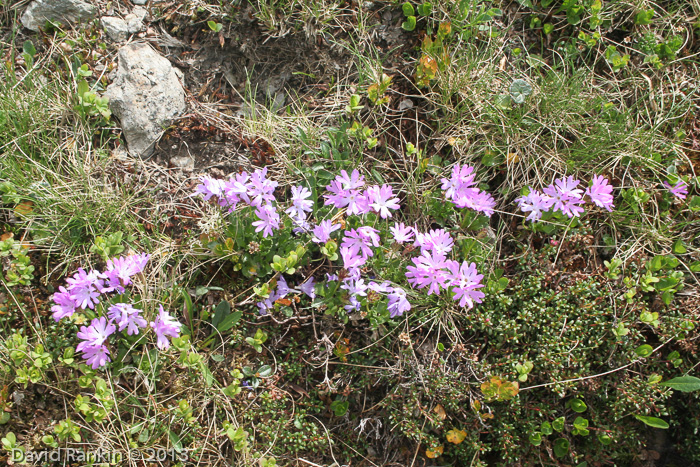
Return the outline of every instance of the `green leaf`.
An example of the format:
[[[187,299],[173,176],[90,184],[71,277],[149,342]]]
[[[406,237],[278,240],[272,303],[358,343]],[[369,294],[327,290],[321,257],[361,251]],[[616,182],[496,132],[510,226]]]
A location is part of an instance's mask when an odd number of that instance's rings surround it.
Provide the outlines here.
[[[333,411],[335,415],[339,417],[343,416],[347,413],[349,406],[349,402],[347,401],[336,400],[331,403],[330,407]]]
[[[23,52],[27,54],[31,57],[33,58],[36,54],[36,50],[31,40],[26,40],[23,44]]]
[[[562,432],[564,428],[565,418],[563,416],[556,419],[552,422],[552,427],[555,431],[560,432]]]
[[[402,23],[402,28],[407,31],[411,31],[415,30],[416,26],[416,17],[414,16],[407,16],[406,21]]]
[[[570,446],[569,441],[564,438],[558,438],[554,443],[554,452],[557,457],[561,458],[567,455]]]
[[[222,300],[216,307],[214,316],[212,320],[212,324],[215,328],[219,329],[219,324],[230,314],[231,310],[230,303],[226,300]]]
[[[685,254],[687,251],[687,249],[683,243],[680,239],[673,243],[672,250],[674,254]]]
[[[665,421],[661,419],[654,417],[649,416],[635,415],[635,418],[647,425],[655,428],[664,429],[669,429],[669,424]]]
[[[529,440],[534,446],[538,446],[541,444],[542,440],[542,433],[538,432],[535,432],[529,436]]]
[[[673,277],[664,277],[654,284],[654,288],[658,291],[663,291],[671,289],[678,285],[680,279]]]
[[[520,104],[524,103],[525,99],[532,93],[532,87],[525,79],[520,79],[514,80],[509,89],[510,95],[514,103]]]
[[[581,413],[585,412],[587,410],[587,406],[583,400],[579,399],[573,399],[569,401],[569,405],[570,407],[574,412]]]
[[[695,377],[686,375],[686,376],[677,377],[667,381],[660,383],[660,385],[668,387],[672,389],[677,390],[683,392],[691,392],[700,390],[700,378]]]
[[[553,431],[552,424],[546,421],[544,421],[541,426],[541,430],[542,434],[547,435],[549,435],[553,433]]]
[[[415,11],[414,8],[410,2],[406,2],[402,4],[402,9],[404,16],[408,17],[413,16],[415,15]]]
[[[427,16],[431,14],[432,10],[432,4],[429,2],[425,2],[418,6],[417,10],[419,14],[423,16]]]
[[[217,327],[219,332],[224,332],[230,329],[240,320],[242,316],[242,312],[237,311],[232,313],[222,320]]]
[[[183,448],[182,445],[180,437],[174,432],[172,430],[168,430],[169,437],[172,444],[174,448],[177,452],[181,452]]]
[[[643,358],[649,356],[653,352],[653,348],[649,345],[645,344],[640,346],[635,350],[635,352],[638,356]]]
[[[271,376],[273,371],[270,365],[264,365],[259,368],[259,369],[256,375],[257,377],[264,378]]]

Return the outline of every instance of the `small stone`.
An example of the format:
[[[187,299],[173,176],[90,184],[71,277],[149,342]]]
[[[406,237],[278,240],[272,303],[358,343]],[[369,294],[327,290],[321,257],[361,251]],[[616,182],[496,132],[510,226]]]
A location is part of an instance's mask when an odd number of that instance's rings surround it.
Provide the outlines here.
[[[410,109],[414,107],[414,103],[411,99],[405,98],[399,104],[398,111],[402,111]]]
[[[101,18],[101,24],[104,30],[110,39],[116,42],[122,42],[128,39],[130,33],[128,27],[127,22],[122,18],[105,16]]]
[[[195,165],[195,161],[194,157],[190,156],[175,156],[170,158],[170,164],[176,167],[188,170],[193,170]]]
[[[144,9],[139,7],[135,7],[132,12],[132,13],[125,16],[125,20],[127,24],[127,27],[129,34],[136,34],[144,29],[144,25],[143,21],[147,14],[147,11]]]
[[[96,6],[81,0],[35,0],[26,9],[20,19],[22,23],[26,28],[37,32],[48,21],[72,24],[82,22],[86,22],[92,19],[96,16],[97,10]]]
[[[145,5],[147,2],[147,0],[132,0],[133,4],[136,5]]]

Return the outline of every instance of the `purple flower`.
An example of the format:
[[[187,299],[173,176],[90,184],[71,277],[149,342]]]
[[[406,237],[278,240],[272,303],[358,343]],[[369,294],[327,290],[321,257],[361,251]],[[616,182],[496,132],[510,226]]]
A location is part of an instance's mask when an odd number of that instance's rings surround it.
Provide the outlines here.
[[[387,308],[390,313],[390,317],[394,318],[398,316],[402,316],[404,312],[411,310],[411,305],[406,298],[406,294],[404,290],[400,288],[393,287],[388,295],[388,299]]]
[[[141,310],[135,309],[132,305],[125,303],[118,303],[110,307],[108,311],[108,317],[115,322],[120,332],[127,328],[127,335],[132,335],[139,334],[141,328],[146,327],[148,323],[140,314]]]
[[[248,190],[247,193],[250,198],[249,205],[256,207],[261,207],[264,203],[268,204],[275,200],[273,193],[278,184],[279,183],[266,179],[267,167],[257,170],[250,176],[250,180],[247,186]]]
[[[361,305],[358,297],[364,297],[367,293],[368,286],[364,284],[364,280],[360,278],[350,278],[350,277],[343,280],[341,288],[348,291],[350,303],[344,307],[347,311],[354,310],[359,310]]]
[[[453,168],[450,179],[442,178],[442,188],[445,192],[446,199],[450,200],[454,198],[457,193],[466,189],[470,188],[475,184],[473,172],[475,170],[471,167],[466,165],[462,167],[457,163]]]
[[[313,236],[312,241],[316,243],[326,243],[330,238],[330,234],[335,231],[341,228],[340,224],[334,224],[329,220],[324,220],[316,227],[312,230]]]
[[[165,350],[169,348],[170,344],[168,337],[179,337],[180,329],[182,325],[176,319],[171,316],[163,309],[162,305],[159,305],[159,314],[155,321],[151,322],[150,325],[155,331],[157,338],[157,347],[161,350]]]
[[[378,283],[374,281],[372,281],[368,283],[368,288],[373,291],[379,293],[387,293],[389,292],[391,288],[388,281],[385,281],[381,283]]]
[[[314,300],[316,296],[315,291],[315,285],[314,278],[310,277],[308,280],[298,287],[300,291],[307,295],[309,297],[313,300]]]
[[[372,246],[379,246],[379,240],[378,231],[368,226],[364,226],[357,229],[352,229],[346,232],[342,242],[341,247],[348,248],[353,255],[357,255],[360,254],[364,260],[373,255]]]
[[[93,319],[90,326],[82,326],[76,336],[83,341],[77,345],[76,350],[81,351],[88,347],[98,347],[103,345],[110,335],[114,333],[116,329],[115,325],[104,317]]]
[[[326,273],[326,278],[328,282],[334,281],[338,281],[338,275],[336,274],[332,274]]]
[[[99,303],[100,291],[104,288],[104,284],[103,280],[99,278],[99,273],[93,270],[87,273],[80,267],[72,278],[68,278],[66,281],[68,285],[67,289],[78,306],[84,309],[86,308],[94,309],[95,304]]]
[[[469,208],[483,213],[489,217],[493,214],[496,203],[494,198],[489,194],[482,191],[475,187],[474,168],[457,164],[453,167],[451,179],[442,178],[442,188],[445,192],[446,199],[452,201],[458,208]]]
[[[57,322],[64,317],[70,317],[75,311],[77,305],[75,300],[71,294],[63,286],[59,286],[59,291],[53,295],[53,300],[55,304],[51,307],[52,315],[56,322]]]
[[[442,255],[445,255],[451,251],[454,243],[450,234],[443,229],[438,229],[436,230],[431,230],[427,233],[420,236],[420,246],[422,251],[434,251]]]
[[[393,236],[395,242],[401,244],[408,242],[412,240],[414,235],[412,227],[408,227],[401,223],[395,223],[393,227],[390,227],[390,231]]]
[[[89,346],[84,348],[83,351],[82,358],[86,360],[87,365],[91,365],[92,369],[97,369],[102,366],[106,365],[106,363],[111,361],[108,356],[110,352],[105,345],[101,345],[99,346]]]
[[[347,207],[346,211],[348,215],[359,215],[368,213],[370,210],[369,200],[366,195],[362,193],[358,190],[350,190],[345,197],[343,203]]]
[[[367,258],[355,252],[349,247],[340,247],[340,253],[343,260],[343,264],[345,269],[349,270],[360,267],[365,264]]]
[[[224,184],[223,192],[224,196],[220,201],[220,205],[224,207],[230,207],[229,211],[233,211],[241,200],[250,205],[250,199],[248,195],[248,191],[249,187],[248,184],[250,177],[247,172],[243,171],[230,178],[230,180]]]
[[[107,269],[101,276],[107,280],[107,286],[102,289],[103,292],[110,292],[115,290],[121,294],[126,290],[123,288],[131,283],[131,277],[142,272],[151,255],[145,254],[131,255],[126,257],[112,258],[107,260]]]
[[[482,213],[490,217],[494,212],[496,201],[491,195],[476,188],[469,188],[459,192],[455,195],[454,202],[457,207],[462,208],[468,208]]]
[[[541,218],[543,212],[551,208],[554,203],[554,200],[548,196],[530,188],[530,193],[515,200],[518,204],[521,211],[530,213],[526,218],[532,222],[535,222]]]
[[[481,282],[483,276],[477,272],[475,263],[464,262],[460,265],[455,261],[451,261],[448,265],[450,272],[449,276],[450,284],[453,288],[454,295],[453,298],[456,302],[458,299],[461,307],[467,306],[470,310],[474,306],[474,302],[480,303],[485,294],[475,289],[485,286]]]
[[[576,188],[581,182],[573,177],[575,176],[570,176],[565,179],[555,179],[555,185],[557,190],[564,195],[572,198],[576,198],[581,199],[584,193],[585,192],[581,189]]]
[[[222,195],[224,187],[224,181],[205,176],[200,177],[201,184],[195,188],[195,193],[202,194],[205,201],[209,200],[212,196],[217,198]]]
[[[341,175],[337,176],[336,179],[342,186],[343,190],[350,190],[359,188],[364,186],[364,176],[360,175],[357,169],[353,169],[351,176],[348,175],[346,170],[341,170]]]
[[[595,205],[607,209],[610,213],[614,207],[612,194],[613,188],[605,177],[601,176],[594,176],[592,180],[592,185],[587,189],[585,193]]]
[[[423,288],[429,285],[428,295],[433,294],[439,295],[440,288],[446,288],[447,275],[443,269],[446,265],[446,260],[445,256],[435,251],[424,251],[421,256],[411,259],[415,266],[407,266],[407,270],[406,277],[411,285],[418,288]]]
[[[305,199],[310,197],[312,193],[308,188],[300,186],[291,187],[292,195],[291,199],[292,201],[292,206],[285,211],[290,217],[305,218],[307,212],[312,212],[313,201]]]
[[[391,186],[385,184],[380,187],[376,186],[370,187],[367,191],[367,197],[370,203],[370,207],[384,219],[392,217],[392,215],[389,209],[395,210],[399,209],[399,199],[394,197]]]
[[[686,195],[688,194],[688,184],[684,181],[679,179],[677,183],[673,186],[666,182],[664,182],[664,186],[668,188],[671,193],[675,196],[680,199],[686,199]]]
[[[255,213],[260,220],[252,223],[252,225],[256,227],[255,231],[258,232],[263,231],[263,237],[265,237],[273,235],[273,230],[279,229],[279,223],[280,219],[275,208],[271,205],[268,204],[256,209]]]
[[[571,176],[566,179],[556,179],[554,184],[550,185],[543,190],[545,194],[549,196],[553,201],[553,205],[554,209],[559,211],[571,218],[580,216],[585,210],[579,205],[583,203],[582,197],[583,190],[575,188],[580,182]]]

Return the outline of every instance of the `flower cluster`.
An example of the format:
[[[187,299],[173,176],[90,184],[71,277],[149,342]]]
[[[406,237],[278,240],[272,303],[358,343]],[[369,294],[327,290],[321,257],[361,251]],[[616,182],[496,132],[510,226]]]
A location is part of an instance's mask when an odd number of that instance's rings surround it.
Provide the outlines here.
[[[359,190],[365,185],[364,177],[357,170],[353,170],[350,176],[345,170],[341,170],[341,174],[326,188],[330,194],[324,195],[326,205],[331,205],[339,209],[345,208],[348,215],[359,215],[366,214],[372,211],[377,212],[382,219],[393,217],[391,211],[399,209],[399,199],[394,196],[391,186],[385,184],[381,186],[371,186],[363,191]]]
[[[389,184],[366,186],[364,177],[356,169],[349,173],[343,170],[326,188],[325,205],[341,210],[347,215],[357,215],[362,222],[367,214],[376,213],[374,225],[361,225],[351,228],[328,219],[313,224],[307,216],[313,211],[314,203],[310,200],[311,192],[307,187],[295,186],[291,189],[291,206],[284,211],[292,220],[297,234],[309,233],[311,242],[327,246],[332,243],[336,248],[339,243],[338,257],[343,269],[342,275],[327,274],[326,287],[332,282],[347,295],[344,307],[348,312],[361,310],[363,300],[384,295],[387,300],[387,309],[392,319],[412,309],[406,293],[402,288],[385,281],[366,276],[369,270],[367,263],[383,245],[380,230],[374,227],[382,219],[388,219],[401,207]],[[415,240],[413,247],[419,247],[422,256],[414,259],[415,267],[409,265],[407,274],[409,284],[420,289],[430,284],[430,293],[439,293],[439,288],[452,289],[454,300],[459,302],[460,306],[472,308],[474,303],[479,303],[484,294],[477,290],[483,286],[480,282],[483,276],[477,273],[475,263],[460,264],[447,258],[455,242],[447,231],[440,229],[422,233],[417,228],[395,223],[389,230],[395,242],[401,244]],[[449,196],[458,206],[467,206],[490,215],[496,203],[491,196],[474,187],[472,168],[458,169],[453,172],[453,180],[442,180],[450,190]],[[261,314],[266,314],[291,292],[304,293],[312,300],[316,298],[314,277],[310,277],[295,288],[291,288],[281,273],[277,278],[275,287],[257,305]],[[240,175],[226,183],[204,177],[197,191],[207,199],[216,196],[221,206],[230,206],[234,203],[226,198],[226,187],[235,182]],[[245,199],[239,194],[238,199]]]
[[[94,311],[104,294],[113,293],[122,294],[126,291],[125,287],[131,284],[131,278],[143,271],[151,255],[139,254],[109,259],[104,273],[94,269],[87,272],[81,268],[70,278],[66,279],[67,287],[60,286],[59,291],[52,296],[54,304],[51,308],[53,318],[58,322],[61,318],[70,317],[78,310],[88,308]],[[77,336],[81,340],[76,349],[94,370],[110,361],[110,352],[107,344],[108,338],[116,332],[126,331],[127,335],[136,335],[149,325],[142,315],[142,311],[127,303],[117,303],[107,307],[107,316],[101,316],[93,319],[89,326],[81,326]],[[157,337],[157,345],[162,351],[170,346],[167,337],[178,337],[181,324],[164,311],[161,305],[159,315],[150,325]]]
[[[267,179],[267,168],[255,170],[251,175],[244,171],[231,177],[228,181],[219,180],[208,177],[200,178],[201,184],[196,187],[195,192],[204,196],[205,201],[213,197],[217,198],[220,206],[229,208],[230,212],[235,210],[241,202],[254,208],[258,221],[253,222],[257,232],[263,231],[263,237],[272,236],[274,230],[280,229],[280,217],[273,203],[275,200],[274,191],[278,183]],[[293,195],[296,197],[290,210],[294,213],[294,217],[302,225],[305,220],[305,213],[310,211],[311,207],[305,199],[310,196],[310,192],[303,190]]]
[[[614,206],[612,192],[613,188],[604,176],[594,176],[589,187],[585,191],[577,187],[581,182],[570,175],[566,178],[557,178],[554,183],[543,189],[543,193],[531,188],[529,193],[516,199],[521,211],[530,213],[526,218],[533,223],[541,219],[543,213],[552,209],[560,212],[570,218],[578,217],[585,211],[582,206],[586,200],[610,212]]]
[[[474,170],[471,166],[461,166],[457,163],[453,168],[452,173],[450,178],[442,178],[442,188],[445,192],[445,197],[448,201],[452,201],[458,208],[468,208],[489,216],[493,214],[496,203],[494,198],[489,194],[480,190],[476,185]]]

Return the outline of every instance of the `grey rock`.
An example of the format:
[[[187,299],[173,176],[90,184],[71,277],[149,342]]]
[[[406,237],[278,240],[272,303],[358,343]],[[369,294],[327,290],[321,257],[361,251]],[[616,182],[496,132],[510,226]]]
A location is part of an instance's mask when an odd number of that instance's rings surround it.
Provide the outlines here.
[[[114,115],[120,120],[129,151],[132,156],[148,157],[152,154],[155,144],[160,137],[165,127],[186,110],[185,93],[177,72],[166,58],[160,55],[147,44],[137,43],[122,47],[118,52],[119,65],[113,83],[109,85],[104,95],[110,99],[110,107]]]
[[[132,0],[132,3],[136,5],[145,5],[147,2],[147,0]]]
[[[174,167],[178,167],[187,170],[193,170],[195,166],[195,157],[189,156],[175,156],[170,158],[170,162]]]
[[[143,30],[144,26],[143,21],[147,14],[146,10],[140,7],[135,7],[131,14],[126,15],[124,19],[126,21],[129,34],[135,34]]]
[[[21,21],[24,26],[30,30],[37,31],[44,26],[47,20],[55,22],[66,23],[72,24],[91,20],[96,16],[97,10],[96,6],[81,0],[34,0],[27,8],[21,17]]]
[[[116,17],[105,16],[101,18],[101,23],[102,27],[110,39],[116,42],[121,42],[128,39],[130,33],[126,20]]]

